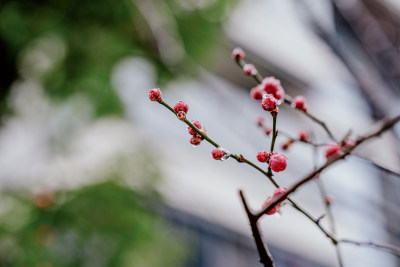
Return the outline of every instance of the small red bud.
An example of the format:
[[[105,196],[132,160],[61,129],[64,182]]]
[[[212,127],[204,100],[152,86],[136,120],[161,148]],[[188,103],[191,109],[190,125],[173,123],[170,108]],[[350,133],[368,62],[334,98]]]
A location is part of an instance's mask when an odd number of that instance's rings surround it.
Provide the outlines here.
[[[287,150],[294,142],[294,140],[290,138],[282,145],[282,150]]]
[[[268,127],[266,127],[265,126],[264,131],[266,135],[270,135],[272,131],[272,128]]]
[[[252,64],[246,64],[243,66],[243,70],[246,75],[253,76],[257,74],[257,71],[254,65]]]
[[[333,204],[335,200],[333,196],[326,196],[325,199],[326,206],[327,204],[328,206]]]
[[[257,160],[261,162],[267,162],[270,156],[270,155],[271,154],[266,151],[261,151],[257,153]]]
[[[305,130],[303,129],[299,129],[298,132],[298,136],[299,140],[304,142],[308,142],[310,141],[310,137],[309,133]]]
[[[212,152],[211,154],[213,158],[217,160],[221,160],[227,153],[223,150],[219,148],[215,148]]]
[[[331,143],[326,146],[326,152],[325,154],[326,158],[329,158],[333,156],[338,155],[341,153],[341,149],[342,149],[340,145],[336,143]]]
[[[201,123],[198,121],[192,121],[192,123],[197,129],[201,130],[202,128]],[[188,130],[189,134],[194,136],[194,135],[198,134],[189,126],[188,125]]]
[[[293,100],[292,105],[294,108],[299,109],[305,112],[307,111],[306,100],[303,96],[296,96]]]
[[[245,52],[240,48],[239,47],[235,48],[232,52],[232,57],[237,60],[239,59],[243,59],[245,56]]]
[[[181,120],[182,120],[186,119],[186,115],[188,111],[189,107],[188,106],[185,102],[181,101],[177,102],[174,107],[174,112],[176,113],[178,118]]]
[[[195,146],[197,146],[202,142],[202,138],[198,135],[193,136],[190,140],[190,143]]]
[[[265,77],[261,84],[261,90],[265,91],[267,94],[271,94],[273,95],[277,93],[281,86],[280,80],[277,79],[273,77],[267,77],[266,79]]]
[[[272,203],[273,199],[272,197],[268,197],[262,204],[262,208],[264,209],[266,207],[270,204]],[[271,215],[275,213],[279,210],[280,204],[277,204],[277,205],[265,214],[270,215]]]
[[[256,85],[258,86],[252,88],[250,92],[250,96],[254,99],[257,100],[261,100],[263,97],[263,95],[259,87],[259,85]]]
[[[160,102],[162,101],[162,94],[159,88],[153,88],[155,89],[151,89],[149,93],[149,97],[151,101],[155,101]]]
[[[278,187],[280,188],[277,188],[274,192],[273,196],[276,197],[278,197],[283,194],[286,193],[287,189],[288,188],[282,187]],[[284,198],[287,199],[287,198],[288,197]]]
[[[257,125],[261,127],[262,125],[263,127],[264,118],[260,116],[258,117],[257,117],[256,121]]]
[[[270,157],[269,161],[269,165],[273,171],[278,172],[285,170],[287,166],[287,162],[288,158],[284,155],[280,153],[273,153]]]

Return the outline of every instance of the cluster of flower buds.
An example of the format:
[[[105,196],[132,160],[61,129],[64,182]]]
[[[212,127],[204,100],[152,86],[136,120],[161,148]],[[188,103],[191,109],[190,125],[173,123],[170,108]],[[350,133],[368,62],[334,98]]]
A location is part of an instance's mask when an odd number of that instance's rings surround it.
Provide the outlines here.
[[[262,207],[263,209],[273,202],[275,200],[278,198],[288,190],[284,187],[279,187],[281,188],[277,188],[274,192],[273,197],[269,197],[263,202]],[[279,210],[282,202],[280,202],[269,211],[265,214],[270,215],[280,211]],[[286,197],[285,199],[287,199]]]
[[[192,127],[188,126],[188,130],[189,134],[193,136],[190,140],[190,143],[194,146],[198,146],[204,139],[201,135],[196,132]],[[199,130],[203,133],[205,134],[206,133],[206,129],[201,127],[203,126],[201,124],[199,121],[192,121],[192,124]]]
[[[287,166],[287,162],[288,158],[284,155],[280,153],[270,153],[266,151],[261,151],[257,153],[257,160],[261,162],[265,162],[269,164],[270,168],[275,172],[279,172],[285,170]]]
[[[254,99],[261,102],[261,107],[265,110],[271,112],[271,114],[276,116],[278,110],[277,106],[280,104],[284,97],[284,91],[279,80],[273,77],[268,77],[263,80],[261,84],[259,84],[253,88],[252,88],[250,92],[250,96]]]
[[[307,106],[306,99],[302,96],[297,96],[293,99],[292,103],[292,107],[303,111],[306,112],[307,110]]]

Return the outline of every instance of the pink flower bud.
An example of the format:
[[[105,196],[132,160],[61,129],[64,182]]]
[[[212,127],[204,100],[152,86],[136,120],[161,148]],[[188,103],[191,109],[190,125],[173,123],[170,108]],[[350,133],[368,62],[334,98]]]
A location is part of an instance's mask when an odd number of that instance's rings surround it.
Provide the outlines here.
[[[202,129],[201,123],[200,122],[196,120],[197,121],[192,121],[192,123],[194,126],[200,130]],[[190,135],[197,135],[197,134],[189,125],[187,128]]]
[[[308,142],[310,141],[310,137],[309,133],[305,130],[303,129],[299,129],[298,132],[298,136],[299,140],[304,142]]]
[[[246,75],[253,76],[257,74],[257,71],[254,65],[252,64],[246,64],[243,66],[243,70]]]
[[[185,102],[181,101],[177,102],[174,107],[174,112],[176,113],[178,118],[181,120],[182,120],[186,119],[186,115],[188,111],[189,107],[188,106]]]
[[[232,52],[232,57],[237,60],[239,59],[243,59],[245,56],[245,52],[240,48],[239,47],[235,48]]]
[[[290,138],[282,145],[282,150],[287,150],[294,142],[294,140]]]
[[[211,154],[213,158],[217,160],[221,160],[226,154],[227,153],[223,150],[219,148],[215,148],[212,152]]]
[[[269,165],[273,171],[278,172],[285,170],[287,166],[287,162],[288,158],[284,155],[280,153],[273,153],[270,157],[269,161]]]
[[[327,204],[328,206],[333,204],[335,200],[336,199],[332,196],[326,196],[325,199],[326,206]]]
[[[266,151],[261,151],[257,153],[257,157],[258,161],[263,162],[267,162],[270,156],[270,155],[271,154]]]
[[[260,86],[255,86],[257,87],[253,87],[250,92],[250,96],[254,99],[257,100],[261,100],[263,96],[263,95],[259,87]]]
[[[281,196],[282,194],[286,193],[287,189],[288,188],[282,187],[278,187],[280,188],[277,188],[274,192],[273,196],[277,198]],[[286,199],[289,197],[284,198]]]
[[[268,197],[262,204],[262,208],[264,209],[266,207],[270,204],[272,203],[273,199],[272,197]],[[271,215],[275,213],[279,210],[280,204],[277,204],[277,205],[265,214],[270,215]]]
[[[281,88],[274,93],[273,94],[274,97],[278,100],[279,100],[283,99],[285,94],[283,89]]]
[[[261,90],[265,91],[267,94],[271,94],[273,95],[277,93],[280,88],[281,85],[280,80],[277,79],[273,77],[267,77],[266,79],[265,77],[261,84]]]
[[[195,146],[197,146],[202,142],[202,138],[198,135],[193,136],[190,140],[190,143]]]
[[[151,89],[149,93],[149,97],[151,101],[155,101],[160,102],[162,101],[162,94],[159,88],[153,88],[155,89]]]
[[[307,111],[306,100],[303,96],[296,96],[293,100],[292,105],[294,108],[302,110],[305,112]]]
[[[258,117],[257,117],[256,121],[257,125],[261,127],[262,125],[263,127],[264,118],[260,116]]]
[[[268,96],[262,100],[261,106],[264,110],[268,111],[272,111],[276,109],[277,107],[277,103],[276,99],[272,96]]]
[[[264,130],[265,134],[269,136],[271,134],[272,130],[273,129],[269,127],[265,127]]]
[[[333,156],[338,155],[341,153],[341,146],[339,144],[335,143],[331,143],[326,146],[326,152],[325,154],[326,158],[329,158]]]

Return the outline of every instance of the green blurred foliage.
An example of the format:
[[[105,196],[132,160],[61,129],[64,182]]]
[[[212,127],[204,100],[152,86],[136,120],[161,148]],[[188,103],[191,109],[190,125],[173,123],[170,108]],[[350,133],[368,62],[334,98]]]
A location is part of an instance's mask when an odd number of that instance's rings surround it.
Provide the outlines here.
[[[50,96],[57,100],[61,100],[75,93],[81,93],[87,96],[93,103],[98,116],[110,114],[124,114],[121,103],[113,89],[110,80],[113,66],[122,58],[128,56],[139,56],[147,58],[154,64],[158,72],[158,82],[161,86],[178,75],[193,74],[192,63],[212,66],[213,51],[220,41],[222,23],[236,2],[229,0],[198,1],[168,0],[157,0],[147,1],[155,7],[146,13],[143,7],[144,0],[124,0],[120,1],[102,0],[95,1],[81,0],[58,1],[44,0],[27,1],[23,0],[2,0],[0,4],[0,43],[9,59],[1,63],[1,69],[19,68],[16,72],[23,75],[23,55],[38,39],[48,36],[56,37],[65,51],[54,64],[38,75]],[[172,25],[162,25],[177,39],[177,43],[182,45],[186,54],[177,62],[173,64],[165,61],[160,55],[158,44],[157,27],[152,22],[158,18],[166,18]],[[49,53],[49,58],[54,59],[54,53],[45,47],[41,53]],[[34,57],[30,65],[32,69],[39,63],[38,57]],[[2,86],[1,90],[8,90]]]
[[[0,224],[0,266],[40,266],[44,267],[57,266],[144,266],[182,266],[187,253],[185,243],[173,227],[158,217],[147,207],[155,200],[133,191],[115,182],[105,182],[100,184],[85,187],[81,189],[53,194],[49,193],[36,194],[31,198],[22,193],[5,194],[1,197]]]

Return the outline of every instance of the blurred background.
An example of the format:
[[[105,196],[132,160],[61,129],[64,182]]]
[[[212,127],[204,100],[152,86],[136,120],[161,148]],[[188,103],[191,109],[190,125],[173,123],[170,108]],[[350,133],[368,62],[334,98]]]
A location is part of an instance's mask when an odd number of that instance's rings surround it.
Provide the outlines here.
[[[273,193],[274,187],[254,169],[230,160],[221,163],[210,158],[212,146],[205,142],[193,149],[185,125],[163,107],[148,100],[149,89],[161,87],[164,101],[172,105],[181,99],[190,105],[188,118],[201,121],[211,138],[233,153],[241,154],[256,163],[256,153],[270,147],[270,139],[255,123],[257,116],[264,116],[266,125],[272,126],[271,120],[248,93],[256,85],[253,79],[245,76],[231,58],[231,50],[240,45],[246,52],[246,59],[254,64],[262,75],[278,77],[289,96],[304,95],[308,100],[310,112],[325,121],[339,141],[351,130],[352,137],[367,133],[377,120],[400,113],[400,2],[395,0],[324,0],[154,0],[94,1],[1,0],[0,8],[0,266],[197,266],[260,266],[245,212],[239,200],[238,190],[243,189],[252,209],[258,210],[265,199]],[[364,145],[352,156],[325,171],[320,180],[329,195],[336,199],[332,207],[338,237],[364,241],[373,241],[400,246],[400,181],[398,175],[377,168],[370,160],[399,174],[399,126],[377,138]],[[263,217],[259,224],[277,266],[338,266],[334,247],[318,228],[289,205],[284,205],[279,214]],[[296,142],[284,153],[290,158],[287,170],[274,176],[280,185],[289,187],[324,161],[324,151]],[[342,244],[340,248],[345,266],[400,266],[400,259],[385,251]],[[281,105],[277,129],[295,137],[299,128],[310,130],[318,143],[328,142],[329,138],[319,125],[287,106]],[[297,191],[292,197],[316,218],[326,213],[319,187],[314,181]],[[280,153],[287,137],[280,135],[277,140],[277,149]],[[321,223],[330,229],[329,219],[323,218]]]

